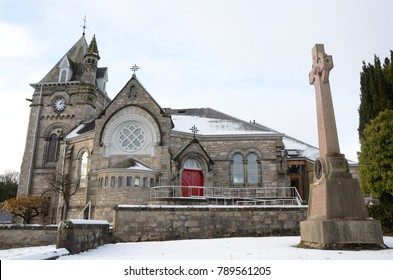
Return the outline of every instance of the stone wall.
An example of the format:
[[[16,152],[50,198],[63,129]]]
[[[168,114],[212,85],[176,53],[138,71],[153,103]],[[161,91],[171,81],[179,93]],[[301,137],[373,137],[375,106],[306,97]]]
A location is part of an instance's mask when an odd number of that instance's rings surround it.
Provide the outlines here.
[[[205,173],[205,185],[222,187],[226,186],[241,187],[285,187],[290,183],[286,181],[287,177],[278,173],[278,162],[277,151],[283,149],[282,136],[272,135],[262,135],[254,137],[237,135],[239,136],[198,136],[198,141],[212,160],[215,161],[211,171]],[[246,183],[239,185],[233,183],[231,177],[231,164],[234,151],[242,154],[245,160],[249,153],[255,153],[258,157],[258,163],[259,175],[258,184],[250,185]],[[191,136],[180,133],[173,132],[171,136],[171,150],[173,155],[186,144],[192,140]],[[181,175],[177,173],[178,181],[173,182],[173,185],[181,185],[180,179]]]
[[[5,249],[23,247],[52,245],[56,244],[57,234],[57,225],[23,225],[12,224],[8,225],[0,225],[0,249]]]
[[[59,248],[65,248],[72,254],[78,254],[78,253],[99,247],[108,243],[110,239],[109,223],[107,221],[99,220],[76,220],[70,220],[62,221],[59,226],[56,247]]]
[[[113,233],[113,242],[154,241],[188,239],[201,239],[246,236],[299,235],[299,222],[307,219],[307,207],[273,207],[269,208],[253,206],[249,207],[238,207],[224,206],[220,207],[204,206],[117,206],[115,213],[115,227]]]

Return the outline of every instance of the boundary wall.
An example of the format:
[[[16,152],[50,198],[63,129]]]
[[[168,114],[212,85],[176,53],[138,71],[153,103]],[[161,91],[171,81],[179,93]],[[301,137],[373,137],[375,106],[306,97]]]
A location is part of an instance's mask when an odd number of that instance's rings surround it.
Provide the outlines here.
[[[56,244],[57,236],[57,225],[39,225],[31,224],[27,225],[19,224],[8,224],[4,225],[0,225],[0,249],[6,249],[24,247],[39,246],[43,246]]]
[[[300,235],[300,221],[307,220],[307,206],[303,207],[269,207],[247,206],[240,207],[236,206],[151,206],[138,206],[118,205],[115,210],[113,237],[114,242],[160,241],[165,240],[196,239],[201,239],[248,236],[269,236]]]

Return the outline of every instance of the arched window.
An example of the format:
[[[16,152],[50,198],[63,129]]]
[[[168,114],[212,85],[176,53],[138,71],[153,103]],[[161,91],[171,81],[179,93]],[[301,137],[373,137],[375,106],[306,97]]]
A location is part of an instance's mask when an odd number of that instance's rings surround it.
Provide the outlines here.
[[[88,170],[88,156],[87,152],[83,152],[83,153],[80,159],[80,174],[79,183],[81,188],[83,188],[87,186],[87,182],[88,176],[87,178]]]
[[[61,69],[60,82],[66,82],[67,76],[67,70],[63,69],[62,71]]]
[[[51,134],[48,140],[48,148],[47,153],[46,162],[51,163],[51,162],[55,162],[57,159],[58,145],[59,139],[57,135],[58,134],[52,133],[54,134]]]
[[[233,167],[232,165],[233,171],[233,183],[237,184],[242,183],[244,183],[244,176],[243,161],[243,157],[241,154],[237,153],[233,155]]]
[[[195,169],[202,170],[202,168],[198,161],[197,161],[194,159],[187,159],[184,164],[183,167],[185,169]]]
[[[258,183],[258,170],[257,155],[254,153],[249,153],[247,156],[247,177],[248,183]]]

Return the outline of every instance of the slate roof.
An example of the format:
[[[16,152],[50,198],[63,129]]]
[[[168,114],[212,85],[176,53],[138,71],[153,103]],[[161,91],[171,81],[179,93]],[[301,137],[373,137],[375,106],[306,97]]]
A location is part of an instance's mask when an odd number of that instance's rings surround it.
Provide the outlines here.
[[[79,136],[81,136],[84,134],[95,130],[95,119],[88,121],[80,124],[73,129],[71,130],[69,134],[65,136],[65,140],[69,140]]]
[[[239,135],[256,134],[279,135],[283,137],[284,146],[287,151],[288,158],[306,158],[313,161],[319,156],[319,149],[311,145],[299,140],[257,123],[251,123],[244,121],[210,108],[194,108],[190,109],[172,109],[172,118],[175,126],[172,130],[187,133],[192,133],[190,129],[194,124],[199,131],[198,135]]]
[[[73,76],[70,81],[79,81],[81,76],[83,72],[83,60],[87,50],[88,45],[84,36],[82,36],[69,50],[65,55],[72,62],[71,66],[73,69]],[[59,63],[63,60],[64,56],[63,56],[45,76],[39,83],[53,83],[58,82],[59,72]]]
[[[98,69],[97,67],[97,72],[96,77],[97,79],[102,78],[104,78],[108,70],[108,68],[106,67],[99,67]]]

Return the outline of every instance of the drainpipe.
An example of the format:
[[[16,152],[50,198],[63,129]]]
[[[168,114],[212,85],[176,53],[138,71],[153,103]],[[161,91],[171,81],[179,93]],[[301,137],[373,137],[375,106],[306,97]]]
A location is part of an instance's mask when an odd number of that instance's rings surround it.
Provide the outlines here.
[[[39,127],[40,123],[39,121],[41,113],[42,105],[42,83],[40,86],[40,95],[37,112],[35,129],[34,133],[32,150],[32,154],[30,162],[29,174],[28,179],[27,188],[27,192],[26,194],[28,195],[32,193],[32,185],[33,168],[36,157],[36,148],[39,135]]]

